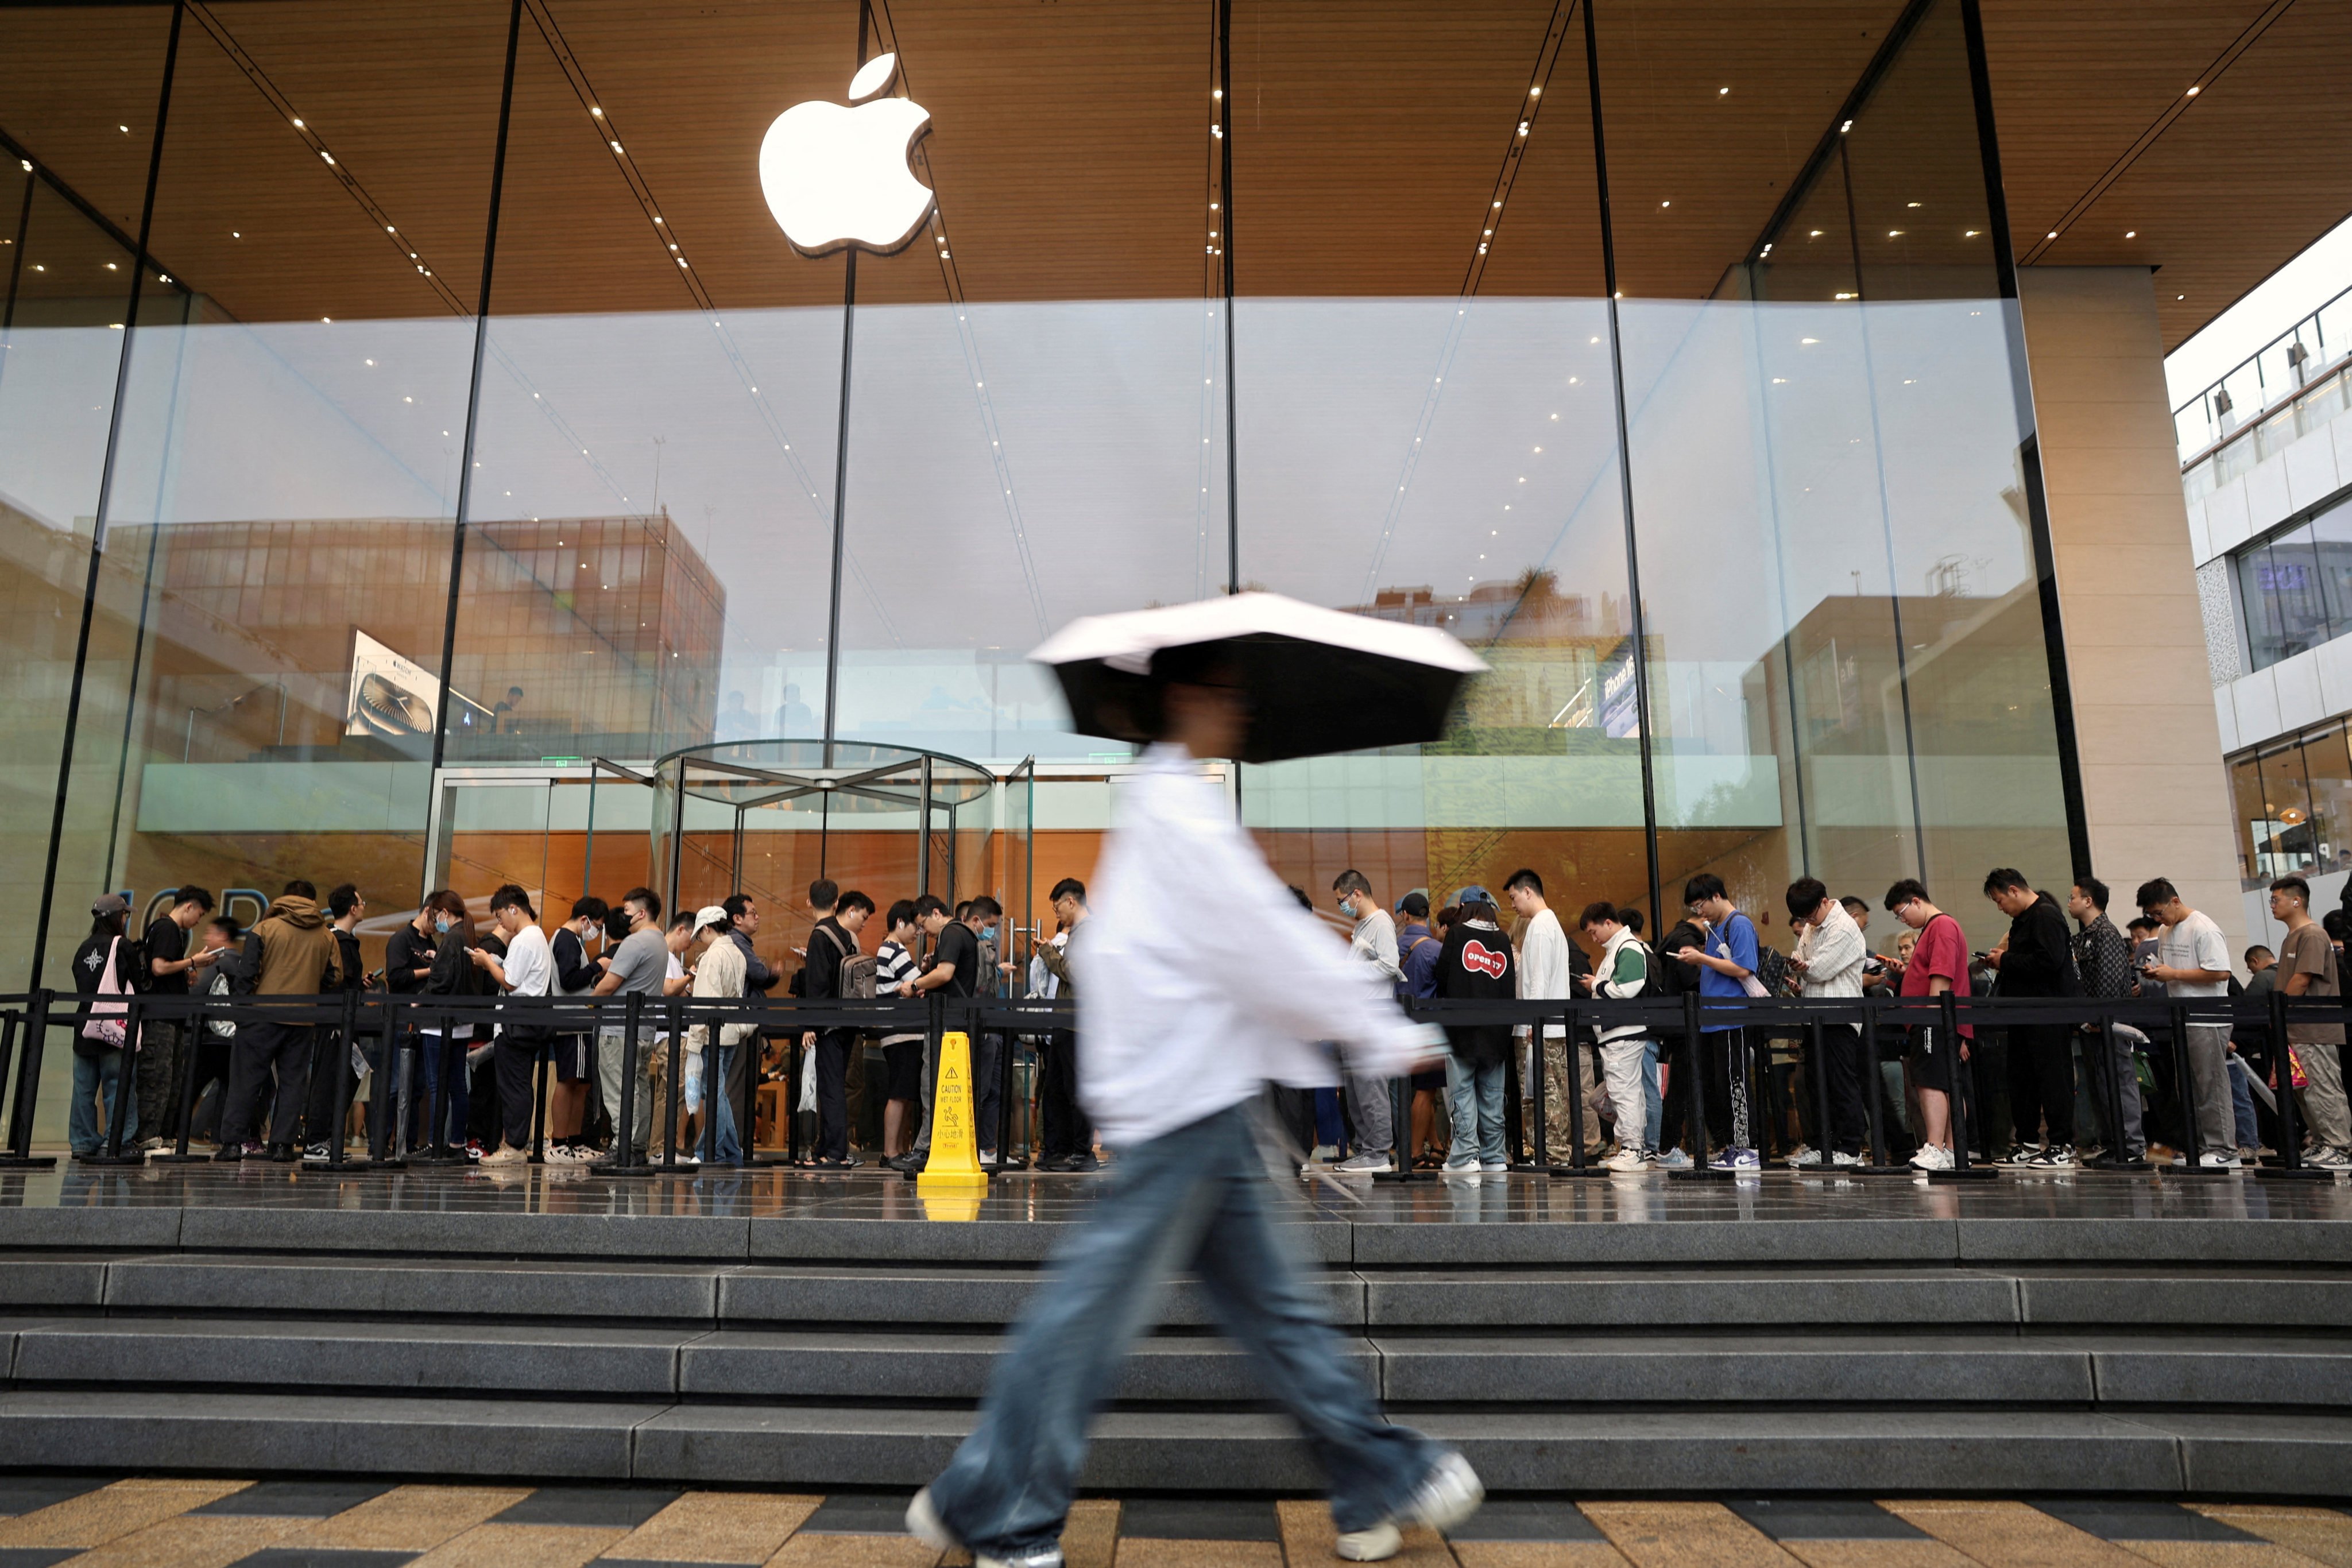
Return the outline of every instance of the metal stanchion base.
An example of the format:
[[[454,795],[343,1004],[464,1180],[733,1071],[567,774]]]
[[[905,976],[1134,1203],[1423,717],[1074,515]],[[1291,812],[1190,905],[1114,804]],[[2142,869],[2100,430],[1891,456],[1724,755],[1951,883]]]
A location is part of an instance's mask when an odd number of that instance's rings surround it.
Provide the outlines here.
[[[2102,1157],[2082,1162],[2084,1168],[2091,1170],[2132,1173],[2147,1172],[2157,1168],[2151,1162],[2144,1158],[2127,1160]]]
[[[1555,1168],[1552,1165],[1529,1162],[1514,1162],[1507,1165],[1507,1171],[1510,1174],[1537,1175],[1548,1175]]]
[[[133,1150],[114,1155],[97,1154],[75,1157],[79,1165],[107,1167],[143,1166],[147,1162],[147,1156]]]
[[[180,1166],[215,1163],[213,1154],[191,1153],[184,1155],[176,1153],[160,1152],[149,1157],[148,1164],[162,1166]]]
[[[1965,1168],[1943,1169],[1914,1173],[1926,1175],[1931,1183],[1995,1179],[1999,1174],[1997,1168],[1988,1164],[1973,1163]]]
[[[1606,1178],[1615,1174],[1603,1164],[1590,1163],[1580,1166],[1563,1164],[1548,1167],[1548,1175],[1556,1179],[1590,1178]]]
[[[2194,1165],[2162,1164],[2152,1167],[2161,1176],[2168,1179],[2225,1179],[2238,1176],[2245,1173],[2248,1167],[2228,1168],[2209,1167]]]
[[[649,1161],[642,1160],[621,1162],[607,1160],[589,1162],[583,1168],[592,1174],[609,1176],[650,1177],[662,1174],[662,1167]]]
[[[1738,1173],[1731,1168],[1718,1164],[1710,1163],[1705,1166],[1694,1166],[1679,1168],[1673,1168],[1666,1171],[1669,1179],[1688,1181],[1720,1180],[1734,1180]]]
[[[2276,1180],[2307,1180],[2334,1182],[2336,1175],[2336,1171],[2302,1166],[2292,1168],[2282,1166],[2270,1166],[2258,1164],[2244,1168],[2244,1173],[2261,1179]]]
[[[1921,1174],[1916,1167],[1906,1164],[1896,1165],[1874,1165],[1866,1164],[1853,1166],[1830,1167],[1835,1174],[1871,1176],[1910,1176]]]
[[[18,1156],[8,1155],[0,1155],[0,1170],[21,1169],[42,1169],[54,1168],[58,1163],[57,1156]]]

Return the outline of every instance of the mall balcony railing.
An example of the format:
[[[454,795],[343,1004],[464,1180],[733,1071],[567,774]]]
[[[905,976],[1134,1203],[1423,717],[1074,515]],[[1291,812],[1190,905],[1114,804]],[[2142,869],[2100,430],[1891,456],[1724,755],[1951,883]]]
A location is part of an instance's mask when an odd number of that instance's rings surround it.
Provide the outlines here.
[[[2174,411],[2185,498],[2192,505],[2352,409],[2352,288],[2347,288]]]
[[[1075,1003],[1040,998],[806,999],[629,996],[527,998],[342,992],[313,996],[96,995],[43,990],[0,997],[0,1086],[10,1093],[1,1170],[55,1164],[32,1149],[42,1066],[55,1030],[68,1030],[79,1049],[88,1027],[115,1025],[132,1041],[148,1023],[173,1022],[195,1039],[221,1025],[310,1030],[306,1086],[326,1063],[348,1063],[337,1084],[323,1169],[353,1172],[469,1163],[466,1151],[448,1143],[448,1086],[468,1052],[501,1030],[536,1047],[531,1160],[543,1160],[551,1051],[558,1039],[586,1034],[620,1054],[620,1083],[661,1078],[660,1103],[642,1106],[643,1089],[611,1108],[614,1153],[590,1168],[614,1176],[686,1174],[719,1166],[716,1116],[703,1115],[698,1156],[681,1156],[677,1134],[688,1031],[703,1030],[701,1103],[714,1107],[727,1092],[718,1040],[729,1026],[751,1031],[736,1049],[780,1044],[787,1068],[777,1117],[786,1147],[772,1158],[753,1145],[759,1063],[748,1064],[733,1110],[743,1167],[799,1164],[799,1117],[793,1110],[807,1035],[844,1030],[863,1037],[920,1032],[933,1047],[947,1031],[999,1039],[998,1170],[1024,1169],[1015,1149],[1034,1150],[1034,1121],[1016,1126],[1016,1056],[1045,1036],[1077,1028]],[[2334,1179],[2305,1163],[2293,1082],[2304,1053],[2342,1047],[2287,1043],[2288,1023],[2342,1026],[2345,998],[2264,997],[2148,1000],[1929,997],[1435,1000],[1408,1004],[1415,1019],[1444,1027],[1554,1028],[1589,1047],[1595,1032],[1639,1024],[1671,1071],[1668,1092],[1683,1098],[1692,1166],[1671,1176],[1706,1180],[1735,1174],[1709,1155],[1706,1097],[1708,1074],[1692,1042],[1726,1029],[1747,1031],[1741,1082],[1771,1154],[1791,1154],[1788,1114],[1811,1113],[1813,1145],[1826,1160],[1832,1120],[1827,1064],[1840,1051],[1863,1068],[1867,1142],[1861,1165],[1818,1167],[1833,1176],[1921,1175],[1897,1159],[1879,1063],[1915,1030],[1999,1031],[2036,1025],[2064,1027],[2098,1040],[2107,1063],[2130,1067],[2136,1053],[2165,1058],[2177,1087],[2194,1084],[2187,1038],[2190,1028],[2222,1028],[2273,1092],[2279,1155],[2250,1174],[2279,1179]],[[1968,1180],[1995,1174],[1974,1150],[1985,1100],[1967,1056],[1954,1069],[1952,1169],[1926,1172],[1932,1180]],[[1530,1099],[1532,1160],[1513,1167],[1560,1177],[1603,1175],[1573,1134],[1566,1160],[1553,1159],[1543,1094]],[[136,1092],[129,1062],[121,1062],[103,1147],[89,1163],[140,1165],[149,1158],[128,1142],[127,1110]],[[189,1048],[166,1164],[210,1159],[190,1152],[202,1052]],[[394,1092],[371,1093],[367,1158],[352,1158],[345,1134],[362,1070],[377,1072],[390,1060]],[[2200,1164],[2194,1092],[2176,1092],[2179,1178],[2233,1174]],[[443,1051],[425,1112],[429,1142],[409,1138],[423,1050]],[[2105,1127],[2122,1126],[2119,1071],[2096,1071]],[[1794,1105],[1774,1064],[1782,1050],[1804,1071],[1808,1105]],[[2113,1135],[2095,1168],[2148,1169]],[[1582,1125],[1583,1074],[1571,1069],[1562,1084],[1571,1126]],[[663,1155],[648,1159],[636,1121],[642,1110],[663,1126]],[[1518,1103],[1519,1050],[1513,1051],[1507,1105]],[[1383,1179],[1428,1179],[1408,1163]],[[649,1073],[646,1052],[659,1053],[664,1071]]]

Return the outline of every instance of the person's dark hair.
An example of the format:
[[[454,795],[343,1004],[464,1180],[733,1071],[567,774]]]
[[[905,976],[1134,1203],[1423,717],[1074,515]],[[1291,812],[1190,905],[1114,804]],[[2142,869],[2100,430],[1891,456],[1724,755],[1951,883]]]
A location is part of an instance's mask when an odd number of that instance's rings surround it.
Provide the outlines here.
[[[199,885],[188,884],[176,889],[173,895],[173,906],[192,903],[196,904],[201,913],[210,913],[215,906],[214,894],[208,890]]]
[[[287,881],[281,892],[281,896],[296,896],[316,901],[317,894],[314,884],[306,879],[296,878]]]
[[[659,895],[648,888],[638,886],[627,892],[621,902],[624,906],[633,904],[638,905],[647,921],[659,922],[664,905]]]
[[[1848,914],[1855,918],[1858,924],[1866,919],[1870,912],[1866,900],[1855,895],[1843,895],[1839,902]]]
[[[673,915],[668,924],[669,930],[691,929],[694,924],[695,916],[692,913],[681,912]]]
[[[528,919],[537,921],[537,912],[530,904],[527,892],[519,884],[509,883],[499,887],[491,895],[489,908],[493,915],[504,908],[512,907],[520,908]]]
[[[524,689],[519,685],[510,685],[506,695],[509,696],[519,696],[524,695]]]
[[[1340,873],[1332,883],[1332,891],[1343,896],[1360,894],[1368,897],[1371,894],[1371,883],[1359,870],[1349,869]]]
[[[1425,894],[1415,892],[1407,894],[1400,900],[1399,908],[1409,919],[1426,920],[1430,914],[1429,902]]]
[[[840,894],[839,884],[832,879],[820,877],[809,884],[807,895],[811,907],[821,912],[829,912],[836,906]]]
[[[1787,909],[1793,919],[1809,919],[1829,896],[1824,883],[1816,878],[1806,875],[1789,884],[1784,896]]]
[[[1892,913],[1903,905],[1915,900],[1932,904],[1932,900],[1923,883],[1916,879],[1906,878],[1892,883],[1885,895],[1884,907]]]
[[[2143,883],[2137,890],[2134,903],[2144,911],[2153,906],[2171,902],[2179,896],[2176,888],[2168,879],[2158,877]]]
[[[606,942],[615,944],[624,941],[630,936],[633,923],[625,908],[612,908],[602,917]]]
[[[2333,940],[2345,940],[2348,925],[2352,927],[2352,921],[2348,921],[2344,912],[2340,909],[2327,911],[2321,921],[2324,932]]]
[[[1720,877],[1711,873],[1701,873],[1692,877],[1686,882],[1684,891],[1684,903],[1687,904],[1717,898],[1728,897],[1725,884]]]
[[[1637,907],[1629,905],[1619,908],[1618,920],[1638,937],[1643,934],[1644,924],[1644,916],[1643,911]]]
[[[894,930],[902,925],[912,923],[917,917],[917,906],[914,901],[900,899],[891,904],[886,917],[887,925]]]
[[[571,919],[588,918],[603,923],[612,912],[604,901],[593,895],[585,895],[573,902],[571,907]]]
[[[991,895],[982,894],[970,901],[968,918],[976,918],[983,920],[994,920],[1002,917],[1003,912],[1001,904]]]
[[[1459,907],[1463,919],[1499,924],[1500,915],[1498,908],[1490,899],[1471,898],[1465,900]]]
[[[2274,958],[2275,956],[2271,948],[2263,945],[2256,944],[2247,947],[2242,956],[2250,968],[2257,956],[2266,958]]]
[[[2133,932],[2154,932],[2161,929],[2161,923],[2150,916],[2141,915],[2127,922],[2126,930]]]
[[[1459,922],[1463,917],[1462,907],[1457,904],[1447,904],[1435,913],[1433,925],[1442,927],[1448,927]]]
[[[208,927],[221,931],[229,944],[234,945],[241,941],[242,932],[236,919],[225,914],[216,915],[207,922]]]
[[[2095,877],[2084,876],[2074,879],[2073,886],[2085,895],[2098,910],[2104,913],[2110,904],[2111,893],[2107,884]]]
[[[331,918],[341,919],[348,915],[360,901],[359,892],[355,884],[346,882],[331,890],[327,898],[327,906]]]
[[[1312,901],[1303,889],[1292,883],[1286,888],[1302,908],[1312,912],[1314,905]]]
[[[1578,916],[1579,929],[1588,929],[1599,923],[1620,923],[1617,908],[1611,901],[1600,900],[1587,904]]]
[[[1523,886],[1540,897],[1544,892],[1543,883],[1538,873],[1531,868],[1522,867],[1512,873],[1505,882],[1503,890],[1506,894]]]
[[[871,897],[860,891],[852,890],[842,894],[835,906],[836,914],[845,914],[861,910],[870,916],[875,911],[877,906]]]
[[[2002,892],[2014,889],[2031,890],[2031,883],[2021,872],[2014,868],[2001,867],[1990,871],[1984,881],[1982,892],[1989,896]]]
[[[93,915],[90,935],[94,936],[116,937],[124,935],[128,917],[128,910]]]
[[[1054,885],[1049,894],[1048,904],[1057,903],[1066,896],[1075,897],[1082,903],[1086,900],[1087,891],[1085,883],[1076,877],[1065,877]]]
[[[957,921],[961,922],[969,917],[971,906],[971,900],[963,900],[957,902],[951,915]]]
[[[914,904],[915,915],[919,919],[936,914],[944,915],[949,913],[948,905],[938,895],[927,894],[918,898]]]
[[[2286,875],[2274,880],[2270,885],[2270,891],[2275,893],[2291,893],[2307,906],[2310,901],[2310,890],[2307,883],[2304,878],[2294,875]]]
[[[739,892],[730,894],[721,901],[721,906],[727,913],[731,922],[742,918],[751,903],[751,896]]]
[[[451,890],[444,889],[434,894],[426,900],[426,908],[449,915],[453,931],[467,946],[478,946],[475,925],[462,896]]]

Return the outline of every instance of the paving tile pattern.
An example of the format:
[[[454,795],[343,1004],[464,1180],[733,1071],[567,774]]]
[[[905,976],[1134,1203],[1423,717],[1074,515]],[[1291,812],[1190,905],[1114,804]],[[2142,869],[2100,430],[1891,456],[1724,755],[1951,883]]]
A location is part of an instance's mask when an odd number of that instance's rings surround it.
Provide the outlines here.
[[[937,1552],[902,1533],[905,1492],[785,1493],[572,1485],[518,1488],[0,1476],[0,1568],[955,1568],[969,1557]],[[2033,1500],[1767,1497],[1579,1500],[1552,1497],[1501,1497],[1448,1539],[1418,1526],[1406,1533],[1400,1568],[2352,1568],[2352,1511],[2305,1506],[2090,1497]],[[1069,1568],[1302,1568],[1335,1563],[1333,1521],[1320,1500],[1232,1497],[1087,1499],[1076,1503],[1063,1541]]]

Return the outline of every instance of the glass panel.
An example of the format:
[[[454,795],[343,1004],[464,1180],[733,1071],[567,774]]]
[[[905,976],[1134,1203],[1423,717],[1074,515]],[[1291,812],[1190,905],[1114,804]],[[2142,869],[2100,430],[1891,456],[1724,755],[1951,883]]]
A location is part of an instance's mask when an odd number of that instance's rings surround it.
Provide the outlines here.
[[[0,948],[0,990],[22,989],[33,974],[32,915],[41,908],[60,763],[133,269],[131,246],[152,145],[153,119],[168,32],[168,8],[34,6],[0,8],[0,91],[7,129],[31,156],[0,162],[0,675],[9,697],[0,707],[0,894],[26,916],[22,937]],[[120,886],[78,822],[65,845],[41,972],[46,984],[69,984],[63,964],[89,931],[85,903],[98,886]],[[94,767],[77,768],[71,788],[110,797],[122,723],[119,674],[110,700],[101,682],[84,694],[80,733]],[[133,595],[114,553],[99,559],[100,596],[89,639],[92,668],[120,668],[131,639],[125,614]],[[59,1083],[70,1071],[70,1053],[53,1045],[44,1068]],[[46,1121],[64,1116],[65,1092],[53,1086],[40,1100]],[[64,192],[79,185],[113,230],[75,207]],[[175,293],[149,272],[143,287],[150,296]]]
[[[2306,524],[2236,557],[2252,668],[2258,670],[2318,644],[2330,635],[2319,573],[2318,559],[2310,528]]]
[[[2300,745],[2302,765],[2310,792],[2307,863],[2316,874],[2352,869],[2352,761],[2344,727],[2339,724],[2304,737]]]
[[[510,882],[525,888],[545,924],[551,825],[550,784],[543,779],[463,785],[450,791],[450,888],[464,897],[478,926],[489,920],[489,897],[500,886]]]
[[[2047,664],[2019,452],[2023,434],[2014,305],[2000,298],[1958,5],[1928,9],[1843,135],[1818,107],[1771,146],[1796,149],[1757,171],[1759,191],[1786,190],[1806,149],[1831,139],[1777,226],[1765,199],[1744,231],[1722,217],[1679,217],[1667,153],[1684,119],[1644,112],[1646,89],[1693,78],[1684,37],[1623,11],[1602,18],[1601,67],[1616,193],[1619,120],[1631,121],[1622,312],[1635,511],[1651,632],[1662,873],[1670,894],[1698,871],[1715,872],[1761,925],[1774,925],[1786,882],[1805,872],[1872,900],[1906,869],[1937,888],[1972,888],[1986,864],[2016,862],[2042,885],[2063,885],[2070,864]],[[1980,943],[1999,936],[1998,912],[1948,891],[1943,899]],[[1662,237],[1687,221],[1718,248],[1668,258]],[[1836,61],[1835,87],[1798,103],[1834,103],[1863,64]],[[1755,68],[1727,57],[1720,80],[1741,81]]]
[[[2237,845],[2242,885],[2249,890],[2263,887],[2270,878],[2262,869],[2263,850],[2275,830],[2265,803],[2260,769],[2252,753],[2246,753],[2231,759],[2229,766],[2233,803],[2240,828]]]
[[[2352,501],[2346,501],[2315,516],[2307,526],[2321,593],[2321,612],[2326,622],[2326,635],[2331,637],[2352,623]]]
[[[599,755],[645,768],[677,747],[815,731],[828,591],[841,329],[837,282],[800,270],[765,212],[753,154],[739,141],[793,99],[840,90],[801,68],[681,116],[668,78],[645,71],[649,37],[665,58],[751,50],[768,59],[800,60],[824,34],[805,12],[772,10],[727,20],[667,6],[656,27],[642,10],[534,11],[518,64],[457,634],[447,753],[450,762],[518,763]],[[732,810],[721,812],[727,852],[703,872],[730,880]]]
[[[2255,834],[2255,869],[2259,875],[2268,879],[2308,869],[2313,840],[2310,795],[2304,774],[2301,749],[2292,743],[2257,755],[2262,791],[2262,815]]]
[[[245,894],[257,909],[297,876],[326,892],[347,879],[371,896],[370,945],[415,908],[423,878],[431,718],[448,590],[448,543],[475,334],[469,309],[479,266],[489,171],[478,150],[495,131],[505,27],[494,15],[356,15],[319,0],[228,0],[190,16],[184,30],[154,213],[153,250],[173,268],[174,292],[157,294],[134,339],[107,549],[123,581],[121,656],[91,669],[78,768],[104,768],[69,801],[83,853],[58,885],[79,887],[105,868],[145,901],[185,882]],[[423,97],[436,108],[420,120],[400,106]]]
[[[1649,903],[1621,480],[1580,25],[1465,35],[1443,11],[1383,16],[1382,47],[1430,68],[1383,79],[1391,108],[1422,131],[1360,185],[1324,179],[1314,153],[1328,127],[1294,89],[1349,78],[1348,47],[1302,17],[1236,59],[1236,96],[1295,109],[1265,117],[1236,150],[1237,188],[1270,182],[1296,246],[1271,256],[1244,246],[1237,313],[1242,580],[1319,604],[1452,631],[1493,666],[1469,691],[1452,731],[1438,744],[1244,769],[1241,807],[1280,873],[1328,911],[1331,881],[1348,868],[1364,872],[1384,905],[1419,886],[1437,904],[1472,881],[1496,889],[1519,866],[1534,866],[1559,897]],[[1448,193],[1464,220],[1356,260],[1365,204],[1391,201],[1397,188]],[[1381,291],[1356,298],[1317,298],[1341,269]]]

